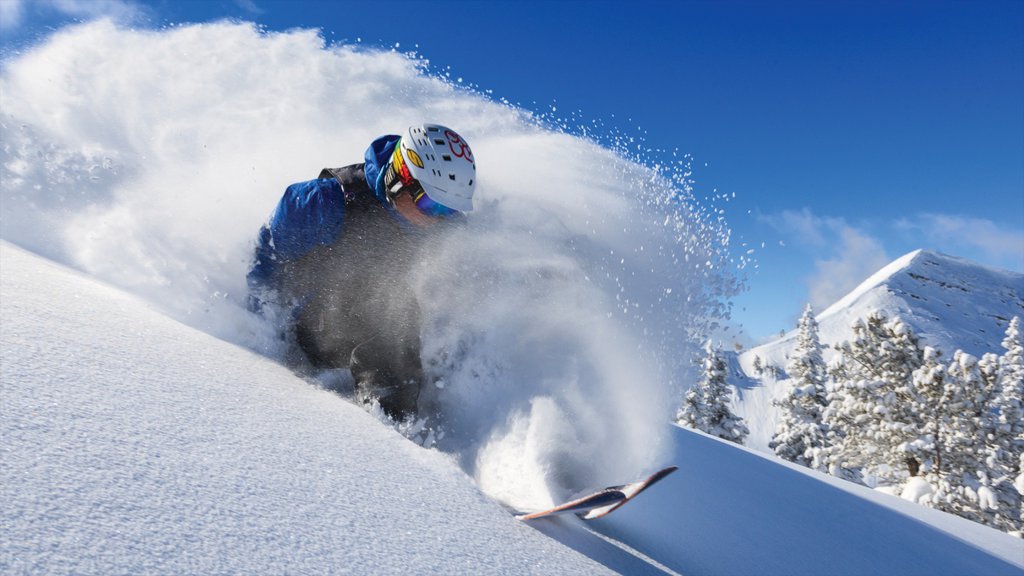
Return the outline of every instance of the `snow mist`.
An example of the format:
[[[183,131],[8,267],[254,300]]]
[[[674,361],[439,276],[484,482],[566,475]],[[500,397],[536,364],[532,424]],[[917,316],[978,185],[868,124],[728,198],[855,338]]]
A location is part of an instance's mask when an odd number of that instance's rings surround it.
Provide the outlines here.
[[[282,353],[272,327],[244,310],[245,280],[255,234],[289,183],[315,177],[321,168],[358,162],[371,139],[425,121],[450,125],[471,141],[478,164],[477,206],[466,227],[446,237],[414,271],[424,307],[423,360],[431,381],[423,400],[437,410],[445,435],[438,446],[455,454],[488,494],[519,508],[543,506],[580,488],[627,479],[662,463],[667,421],[676,407],[696,341],[707,336],[727,313],[726,300],[737,286],[728,269],[729,231],[717,210],[700,207],[691,194],[685,159],[666,166],[646,166],[630,138],[614,138],[604,146],[568,133],[587,132],[586,127],[551,127],[550,121],[431,76],[424,62],[405,54],[326,44],[315,30],[264,33],[249,24],[221,23],[132,32],[103,21],[62,29],[35,48],[4,61],[1,82],[0,218],[3,238],[133,292],[171,316],[221,338],[274,356]]]

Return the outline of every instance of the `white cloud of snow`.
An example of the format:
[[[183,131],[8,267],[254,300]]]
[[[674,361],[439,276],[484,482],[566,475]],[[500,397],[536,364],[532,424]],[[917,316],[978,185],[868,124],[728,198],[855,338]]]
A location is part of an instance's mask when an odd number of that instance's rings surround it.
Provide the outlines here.
[[[453,126],[472,143],[479,170],[478,207],[465,234],[437,247],[416,278],[426,297],[425,352],[447,360],[435,368],[448,384],[437,400],[450,419],[447,446],[494,494],[506,494],[502,479],[507,462],[529,462],[539,491],[520,497],[531,502],[558,496],[559,491],[633,476],[638,469],[657,465],[664,423],[674,408],[691,359],[692,345],[723,319],[722,299],[734,288],[724,257],[729,231],[691,198],[645,168],[589,142],[538,127],[527,114],[425,75],[419,62],[400,54],[326,45],[315,30],[263,33],[250,25],[220,22],[155,31],[123,29],[108,19],[60,30],[43,44],[4,64],[0,85],[0,200],[3,238],[128,289],[174,317],[227,340],[273,353],[273,331],[254,331],[242,304],[254,236],[289,183],[315,177],[323,167],[358,162],[371,139],[426,120]],[[574,458],[551,448],[563,437],[578,441]],[[85,4],[61,3],[64,10],[87,10]],[[128,3],[97,3],[110,10]]]

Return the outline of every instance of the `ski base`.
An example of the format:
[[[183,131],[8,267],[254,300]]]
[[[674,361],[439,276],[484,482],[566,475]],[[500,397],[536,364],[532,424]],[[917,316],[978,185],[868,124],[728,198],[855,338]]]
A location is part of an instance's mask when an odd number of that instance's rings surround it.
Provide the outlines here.
[[[608,487],[549,509],[516,516],[519,520],[529,520],[567,514],[574,514],[585,520],[590,520],[600,518],[616,510],[648,488],[678,469],[678,466],[670,466],[656,472],[648,477],[639,481],[628,484]]]

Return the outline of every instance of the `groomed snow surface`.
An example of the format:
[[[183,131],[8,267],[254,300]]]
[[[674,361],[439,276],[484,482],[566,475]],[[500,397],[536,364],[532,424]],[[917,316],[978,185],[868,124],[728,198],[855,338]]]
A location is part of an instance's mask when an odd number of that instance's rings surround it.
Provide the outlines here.
[[[736,574],[1024,574],[1024,542],[979,525],[816,474],[701,435],[673,428],[671,454],[681,470],[605,520],[588,523],[566,518],[524,524],[484,495],[447,454],[419,447],[340,396],[318,388],[271,361],[173,320],[133,296],[5,243],[0,243],[0,431],[3,447],[0,474],[0,572],[5,574],[280,573],[440,574],[518,573],[567,574],[627,573]]]

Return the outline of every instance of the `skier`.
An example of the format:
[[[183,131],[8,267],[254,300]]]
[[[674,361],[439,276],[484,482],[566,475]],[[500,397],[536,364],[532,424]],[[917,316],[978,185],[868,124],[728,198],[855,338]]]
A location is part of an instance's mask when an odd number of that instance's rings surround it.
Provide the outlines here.
[[[454,131],[441,125],[427,124],[409,127],[403,134],[382,136],[373,141],[365,153],[365,162],[339,168],[325,168],[316,179],[290,185],[267,223],[259,231],[253,263],[247,276],[250,308],[265,315],[283,319],[286,336],[314,368],[349,368],[355,381],[357,398],[366,404],[376,399],[387,415],[399,420],[415,413],[422,375],[419,337],[420,313],[409,272],[443,229],[471,210],[475,181],[475,161],[467,142]]]

